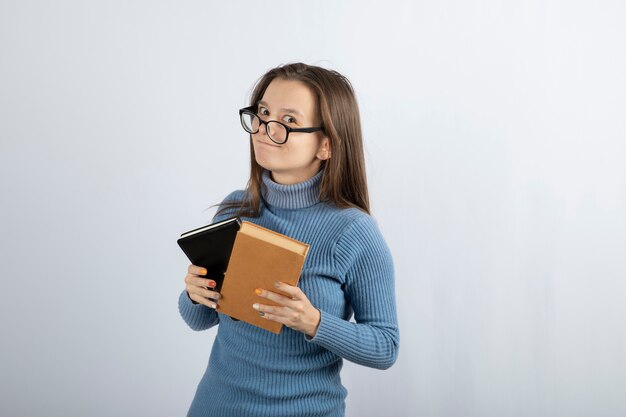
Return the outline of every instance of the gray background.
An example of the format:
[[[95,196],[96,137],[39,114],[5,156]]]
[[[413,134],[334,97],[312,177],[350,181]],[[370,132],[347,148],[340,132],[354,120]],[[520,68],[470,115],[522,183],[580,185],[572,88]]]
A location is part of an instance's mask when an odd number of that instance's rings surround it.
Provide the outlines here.
[[[1,1],[0,10],[1,326],[0,414],[4,416],[184,416],[205,367],[215,330],[199,333],[189,330],[178,315],[177,300],[188,263],[174,241],[180,233],[208,222],[214,212],[205,209],[247,182],[248,146],[236,113],[245,103],[255,80],[271,66],[299,60],[340,70],[353,82],[361,106],[373,211],[395,256],[402,352],[395,366],[384,373],[346,363],[342,376],[349,391],[347,416],[626,416],[626,260],[626,132],[626,6],[622,1],[487,1],[371,2],[47,1]]]

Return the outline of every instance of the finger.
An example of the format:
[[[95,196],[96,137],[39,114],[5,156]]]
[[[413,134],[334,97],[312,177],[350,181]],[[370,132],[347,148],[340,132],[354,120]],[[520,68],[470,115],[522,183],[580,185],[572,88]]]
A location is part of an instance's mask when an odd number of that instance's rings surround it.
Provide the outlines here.
[[[254,309],[261,313],[283,315],[281,314],[280,314],[282,309],[285,307],[265,305],[267,304],[254,303],[252,306],[253,308]]]
[[[293,306],[294,300],[290,298],[280,294],[262,289],[256,289],[255,292],[258,296],[268,299],[277,303],[284,306]]]
[[[188,290],[188,292],[196,294],[208,299],[210,299],[216,301],[221,297],[220,293],[208,290],[205,288],[201,287],[197,287],[193,286],[191,290],[192,291]]]
[[[200,304],[202,304],[210,308],[215,309],[217,308],[217,305],[215,301],[209,300],[208,299],[198,295],[199,294],[191,293],[190,292],[189,297],[190,299]]]
[[[285,324],[281,318],[280,317],[270,313],[260,312],[259,311],[259,316],[265,319],[272,321],[278,322],[284,324]]]
[[[209,288],[213,288],[216,286],[216,282],[214,280],[205,278],[201,278],[193,275],[188,274],[185,279],[185,283],[189,285],[193,285],[195,286]]]
[[[278,290],[286,294],[292,299],[306,299],[306,297],[299,287],[290,285],[279,281],[274,283],[274,287]]]
[[[285,324],[286,318],[282,315],[284,307],[279,307],[260,304],[254,303],[253,307],[258,313],[260,317],[273,321],[279,322]]]
[[[287,315],[282,315],[279,313],[283,310],[279,309],[275,309],[271,312],[263,311],[258,309],[258,313],[261,318],[280,323],[296,330],[300,330],[298,325],[299,321],[299,316],[292,312]],[[264,307],[269,307],[268,305]]]
[[[252,307],[262,316],[269,314],[276,318],[280,318],[282,323],[291,325],[299,320],[302,316],[302,310],[299,306],[293,307],[279,306],[275,306],[257,303],[254,303]]]
[[[203,276],[207,274],[207,270],[205,268],[191,264],[188,268],[188,273],[191,274],[196,275]]]

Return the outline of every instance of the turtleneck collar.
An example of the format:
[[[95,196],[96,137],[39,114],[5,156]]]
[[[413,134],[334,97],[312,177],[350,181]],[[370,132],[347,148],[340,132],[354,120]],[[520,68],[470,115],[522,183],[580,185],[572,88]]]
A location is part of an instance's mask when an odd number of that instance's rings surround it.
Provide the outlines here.
[[[297,209],[309,207],[319,202],[319,188],[321,181],[323,170],[304,182],[288,185],[279,184],[273,181],[268,170],[264,170],[262,176],[263,185],[262,188],[262,195],[265,201],[270,205],[276,207],[290,209]]]

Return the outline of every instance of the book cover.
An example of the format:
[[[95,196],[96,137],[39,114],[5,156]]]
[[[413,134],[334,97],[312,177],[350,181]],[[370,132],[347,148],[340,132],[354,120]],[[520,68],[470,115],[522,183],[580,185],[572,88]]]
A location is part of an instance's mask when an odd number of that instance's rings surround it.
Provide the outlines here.
[[[205,226],[183,233],[177,242],[192,264],[203,267],[208,271],[206,277],[216,281],[216,285],[215,290],[219,292],[223,284],[224,275],[227,269],[232,250],[241,222],[238,218],[234,217],[215,223]]]
[[[274,305],[273,301],[257,296],[254,289],[260,288],[278,292],[273,285],[277,280],[297,287],[305,259],[309,249],[309,245],[249,222],[243,221],[236,237],[225,276],[218,305],[218,311],[231,317],[262,328],[277,334],[282,330],[282,324],[262,318],[251,306],[255,303]]]

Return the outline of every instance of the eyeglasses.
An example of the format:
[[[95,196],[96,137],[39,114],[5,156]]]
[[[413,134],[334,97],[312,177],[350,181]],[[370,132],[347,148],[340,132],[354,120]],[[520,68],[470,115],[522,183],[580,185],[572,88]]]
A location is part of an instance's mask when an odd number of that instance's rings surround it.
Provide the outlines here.
[[[239,110],[240,119],[242,126],[246,132],[253,134],[258,133],[261,124],[265,124],[267,135],[274,143],[283,144],[287,142],[288,137],[290,132],[297,132],[310,133],[325,130],[321,127],[299,128],[291,128],[278,121],[263,121],[257,114],[257,106],[251,106]]]

